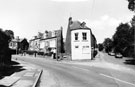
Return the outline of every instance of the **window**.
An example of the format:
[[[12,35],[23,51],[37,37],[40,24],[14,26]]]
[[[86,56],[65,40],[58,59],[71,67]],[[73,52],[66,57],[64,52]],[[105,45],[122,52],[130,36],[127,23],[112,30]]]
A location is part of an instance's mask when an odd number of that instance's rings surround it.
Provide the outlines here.
[[[87,40],[87,33],[85,32],[82,33],[82,38],[83,40]]]
[[[83,48],[89,48],[89,46],[83,46]]]
[[[89,46],[83,46],[82,49],[82,53],[85,54],[89,54],[90,53],[90,49]]]
[[[78,33],[75,33],[75,40],[78,40]]]
[[[75,48],[79,48],[79,46],[75,46]]]

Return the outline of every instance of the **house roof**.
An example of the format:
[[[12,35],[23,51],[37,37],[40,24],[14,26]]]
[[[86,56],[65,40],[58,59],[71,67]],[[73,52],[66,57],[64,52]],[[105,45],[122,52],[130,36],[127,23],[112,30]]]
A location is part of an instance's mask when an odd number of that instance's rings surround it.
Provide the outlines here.
[[[33,38],[35,39],[31,39],[28,41],[32,41],[40,39],[41,38]]]
[[[85,25],[87,23],[83,22],[82,23],[79,21],[72,21],[70,25],[70,30],[79,29],[91,29],[89,28]]]
[[[22,39],[17,39],[19,40],[15,39],[12,39],[12,42],[20,42],[24,40]]]
[[[54,37],[52,37],[41,39],[39,40],[46,40],[50,39],[57,38],[55,35]]]

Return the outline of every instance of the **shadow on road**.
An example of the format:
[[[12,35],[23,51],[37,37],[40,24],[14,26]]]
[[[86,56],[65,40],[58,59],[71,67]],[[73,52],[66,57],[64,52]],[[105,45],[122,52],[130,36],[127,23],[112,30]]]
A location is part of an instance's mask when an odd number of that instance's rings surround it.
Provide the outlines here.
[[[6,76],[9,76],[16,72],[21,72],[19,71],[25,70],[22,65],[21,67],[18,62],[14,61],[13,61],[8,65],[6,65],[0,66],[0,80]],[[0,87],[4,87],[5,86],[1,86],[0,84]]]
[[[124,63],[127,64],[131,65],[135,65],[135,59],[126,59]]]
[[[0,85],[0,87],[7,87],[9,86]]]

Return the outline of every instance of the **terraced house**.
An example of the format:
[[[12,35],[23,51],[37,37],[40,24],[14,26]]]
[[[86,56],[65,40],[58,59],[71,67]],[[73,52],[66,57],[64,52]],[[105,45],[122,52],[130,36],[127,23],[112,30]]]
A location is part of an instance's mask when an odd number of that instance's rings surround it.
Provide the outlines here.
[[[40,33],[39,31],[38,35],[33,37],[34,38],[30,40],[29,45],[30,43],[29,50],[40,52],[42,52],[44,54],[50,54],[54,48],[55,50],[56,48],[57,54],[58,56],[62,51],[63,49],[64,51],[63,39],[62,30],[62,26],[61,29],[52,31],[45,31],[44,33]]]

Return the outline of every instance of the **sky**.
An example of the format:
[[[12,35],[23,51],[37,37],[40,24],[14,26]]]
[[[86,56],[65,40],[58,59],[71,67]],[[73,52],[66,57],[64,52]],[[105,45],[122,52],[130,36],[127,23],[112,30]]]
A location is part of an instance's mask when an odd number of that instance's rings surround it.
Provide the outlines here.
[[[129,11],[127,5],[128,7],[128,3],[127,0],[0,0],[0,27],[4,30],[12,30],[16,36],[14,37],[18,36],[21,38],[26,38],[29,40],[39,32],[43,32],[47,30],[51,31],[60,29],[61,25],[63,28],[63,35],[64,39],[66,36],[68,21],[68,17],[72,17],[73,20],[77,20],[81,22],[85,21],[87,26],[91,29],[96,38],[98,43],[102,43],[103,42],[105,38],[111,38],[114,33],[115,33],[116,29],[116,28],[121,22],[126,23],[124,22],[129,22],[133,16],[133,12]]]

